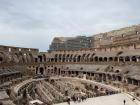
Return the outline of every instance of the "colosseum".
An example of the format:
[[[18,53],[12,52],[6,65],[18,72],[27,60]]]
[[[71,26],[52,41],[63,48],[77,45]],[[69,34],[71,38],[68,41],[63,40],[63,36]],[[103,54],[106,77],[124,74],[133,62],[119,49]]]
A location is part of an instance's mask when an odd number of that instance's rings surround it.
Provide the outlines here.
[[[64,49],[56,50],[45,52],[39,52],[39,49],[31,48],[25,48],[9,46],[0,46],[0,105],[47,105],[58,104],[68,102],[69,105],[72,102],[78,101],[80,103],[81,101],[102,96],[110,96],[120,94],[125,94],[133,98],[133,102],[134,101],[140,102],[140,25],[134,25],[134,26],[122,28],[120,29],[94,35],[91,36],[91,41],[94,47],[69,50]]]

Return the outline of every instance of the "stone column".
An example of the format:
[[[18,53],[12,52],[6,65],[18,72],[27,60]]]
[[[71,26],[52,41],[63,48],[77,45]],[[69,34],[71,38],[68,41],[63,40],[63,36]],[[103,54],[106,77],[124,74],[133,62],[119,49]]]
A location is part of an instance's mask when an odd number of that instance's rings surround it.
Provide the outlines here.
[[[139,62],[139,58],[136,58],[136,61]]]
[[[138,81],[138,85],[140,88],[140,81]]]

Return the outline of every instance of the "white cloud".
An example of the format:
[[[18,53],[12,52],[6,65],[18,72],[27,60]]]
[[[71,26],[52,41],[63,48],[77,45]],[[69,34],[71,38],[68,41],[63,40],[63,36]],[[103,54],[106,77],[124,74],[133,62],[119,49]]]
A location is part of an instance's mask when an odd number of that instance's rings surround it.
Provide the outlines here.
[[[95,0],[5,0],[1,0],[0,3],[0,44],[6,45],[10,45],[28,47],[32,47],[39,48],[44,51],[47,50],[50,43],[55,36],[65,36],[88,35],[92,35],[96,33],[103,32],[118,28],[140,23],[140,9],[139,5],[140,1],[138,0],[107,0],[103,1]]]

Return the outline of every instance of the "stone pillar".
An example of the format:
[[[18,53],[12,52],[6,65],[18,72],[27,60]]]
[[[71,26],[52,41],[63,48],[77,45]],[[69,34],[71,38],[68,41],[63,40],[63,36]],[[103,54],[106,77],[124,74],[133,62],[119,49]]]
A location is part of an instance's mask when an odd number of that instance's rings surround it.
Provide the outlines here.
[[[134,80],[132,78],[131,82],[132,80],[132,85],[134,85]]]
[[[117,58],[119,64],[120,61],[118,56],[118,60]]]
[[[140,81],[138,81],[138,85],[140,88]]]
[[[136,61],[139,62],[139,58],[136,58]]]

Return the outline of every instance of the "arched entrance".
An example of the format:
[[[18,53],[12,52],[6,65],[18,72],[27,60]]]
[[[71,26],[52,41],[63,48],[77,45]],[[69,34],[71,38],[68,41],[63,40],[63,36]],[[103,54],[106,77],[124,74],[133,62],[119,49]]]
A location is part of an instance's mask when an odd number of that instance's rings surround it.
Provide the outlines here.
[[[39,69],[39,74],[43,75],[44,73],[44,69],[45,68],[41,67]]]

